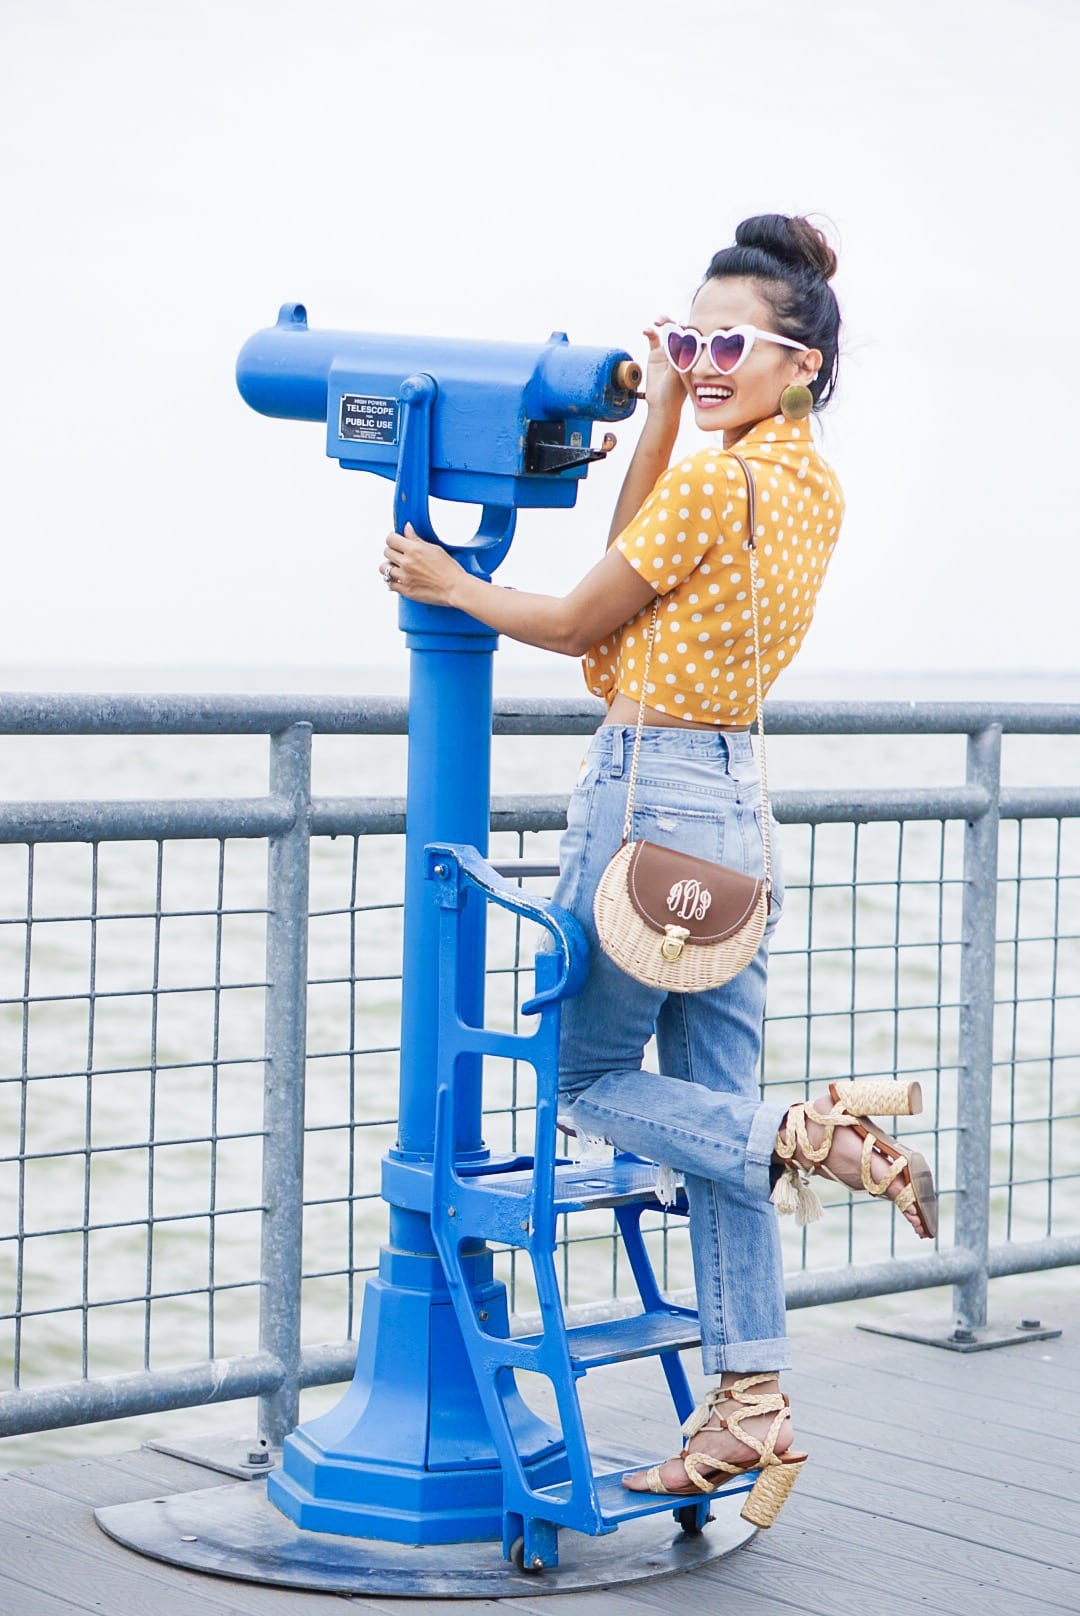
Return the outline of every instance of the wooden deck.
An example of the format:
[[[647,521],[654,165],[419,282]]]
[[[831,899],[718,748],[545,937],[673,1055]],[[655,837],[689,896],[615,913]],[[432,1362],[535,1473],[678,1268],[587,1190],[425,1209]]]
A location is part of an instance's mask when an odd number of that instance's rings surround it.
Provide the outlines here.
[[[1047,1286],[1044,1321],[1065,1328],[1063,1338],[964,1356],[855,1331],[853,1305],[793,1315],[798,1370],[785,1379],[797,1416],[797,1437],[813,1456],[776,1527],[733,1555],[691,1574],[589,1593],[530,1594],[503,1607],[519,1614],[649,1616],[684,1608],[762,1616],[799,1612],[838,1616],[921,1609],[939,1616],[1020,1616],[1080,1610],[1080,1473],[1076,1389],[1080,1382],[1080,1307],[1059,1273]],[[338,1616],[343,1596],[269,1588],[187,1572],[138,1555],[109,1540],[93,1522],[93,1507],[214,1485],[216,1478],[205,1469],[144,1448],[112,1458],[52,1464],[0,1474],[0,1611],[6,1616],[225,1616]],[[671,1448],[670,1408],[656,1364],[639,1362],[592,1375],[586,1385],[586,1404],[596,1436],[626,1439],[626,1409],[639,1420],[633,1440],[663,1453]],[[402,1600],[353,1596],[352,1610],[430,1613],[438,1607],[465,1616],[494,1611],[497,1600]]]

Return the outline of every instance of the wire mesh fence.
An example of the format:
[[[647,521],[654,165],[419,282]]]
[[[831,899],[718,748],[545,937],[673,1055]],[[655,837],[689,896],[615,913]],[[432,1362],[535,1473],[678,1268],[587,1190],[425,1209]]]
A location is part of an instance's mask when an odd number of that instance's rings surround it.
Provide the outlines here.
[[[0,816],[0,1396],[5,1433],[198,1399],[207,1378],[186,1369],[210,1361],[236,1366],[240,1396],[276,1383],[259,1314],[269,1280],[262,1252],[267,1186],[289,1163],[264,1114],[270,894],[266,840],[293,822],[273,796],[248,802],[69,804],[35,815],[35,805],[11,804]],[[942,1264],[915,1272],[902,1221],[835,1188],[829,1218],[807,1230],[784,1232],[793,1301],[803,1303],[859,1293],[860,1275],[904,1255],[909,1273],[894,1288],[1080,1259],[1080,790],[1027,788],[982,798],[970,781],[903,793],[847,790],[777,794],[786,869],[786,910],[773,946],[762,1080],[769,1093],[798,1099],[836,1076],[917,1078],[927,1107],[897,1130],[932,1160],[943,1201]],[[281,1302],[300,1317],[305,1360],[290,1369],[302,1381],[348,1372],[341,1343],[356,1335],[360,1297],[387,1231],[379,1164],[395,1137],[402,939],[402,804],[388,799],[316,799],[304,915],[307,967],[303,1199],[292,1211],[301,1256],[298,1294]],[[567,1305],[610,1303],[633,1292],[610,1214],[596,1212],[563,1229],[560,1262]],[[563,799],[534,796],[496,804],[491,858],[531,872],[520,879],[550,891]],[[488,1009],[494,1025],[516,1026],[531,971],[531,939],[518,919],[499,910],[488,927]],[[531,1137],[532,1072],[516,1064],[489,1061],[485,1073],[485,1140],[494,1153],[523,1150]],[[943,711],[903,709],[907,729],[985,735],[990,725],[1074,734],[1076,711]],[[889,734],[890,713],[851,707],[779,713],[773,731]],[[687,1289],[693,1282],[683,1221],[657,1212],[648,1237],[665,1287]],[[973,952],[971,895],[980,884],[991,892],[993,993],[979,1003],[964,972]],[[517,727],[529,733],[581,733],[593,716],[588,704],[534,703]],[[314,709],[283,716],[357,734],[404,724],[404,716]],[[983,1163],[963,1097],[975,1082],[986,1090],[989,1147]],[[280,730],[283,714],[221,710],[216,730]],[[532,1309],[530,1277],[511,1252],[499,1258],[517,1312]],[[972,827],[1001,812],[994,861],[971,862]],[[973,1067],[972,1021],[992,1032],[992,1061],[983,1078]],[[951,1211],[983,1205],[982,1251]],[[94,1397],[103,1376],[130,1377],[130,1396]],[[111,707],[109,733],[126,733],[139,714]],[[193,716],[178,709],[172,729],[189,734]],[[89,1388],[73,1405],[66,1391],[76,1381]]]

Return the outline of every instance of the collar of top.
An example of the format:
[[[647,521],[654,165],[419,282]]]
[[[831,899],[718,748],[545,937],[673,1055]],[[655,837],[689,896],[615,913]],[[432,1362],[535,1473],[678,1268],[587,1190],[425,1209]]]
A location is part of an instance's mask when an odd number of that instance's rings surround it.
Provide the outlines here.
[[[796,441],[804,442],[813,441],[808,419],[790,420],[781,413],[758,422],[731,447],[737,452],[769,443]]]

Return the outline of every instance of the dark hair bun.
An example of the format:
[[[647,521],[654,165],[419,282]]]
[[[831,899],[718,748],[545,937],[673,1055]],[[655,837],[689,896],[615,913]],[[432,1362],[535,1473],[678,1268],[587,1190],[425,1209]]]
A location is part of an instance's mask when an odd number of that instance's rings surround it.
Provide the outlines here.
[[[792,268],[807,268],[827,281],[835,274],[838,261],[823,232],[804,218],[773,214],[756,216],[741,222],[735,232],[735,243],[741,247],[756,248],[768,254],[781,263]]]

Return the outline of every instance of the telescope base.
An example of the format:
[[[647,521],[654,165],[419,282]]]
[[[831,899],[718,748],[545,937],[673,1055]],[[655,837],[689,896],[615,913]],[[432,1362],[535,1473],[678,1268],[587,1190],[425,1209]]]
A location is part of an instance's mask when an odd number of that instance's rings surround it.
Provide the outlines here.
[[[251,1481],[103,1508],[94,1517],[105,1534],[139,1553],[193,1571],[250,1582],[346,1594],[382,1594],[406,1597],[525,1597],[629,1583],[695,1570],[732,1552],[752,1539],[756,1530],[739,1517],[746,1492],[711,1499],[712,1519],[700,1533],[683,1532],[670,1512],[646,1516],[598,1538],[566,1530],[559,1533],[559,1566],[529,1574],[503,1558],[501,1541],[411,1545],[300,1530],[267,1500],[264,1482]],[[597,1454],[598,1463],[638,1463],[621,1452],[616,1459]]]
[[[306,1533],[332,1533],[363,1540],[370,1534],[380,1541],[393,1541],[411,1548],[501,1537],[503,1518],[503,1479],[496,1462],[436,1470],[366,1462],[360,1459],[333,1460],[317,1452],[301,1428],[286,1440],[282,1466],[267,1478],[268,1501]],[[566,1481],[569,1470],[565,1448],[558,1442],[524,1467],[532,1487],[540,1488]]]
[[[410,1546],[501,1537],[503,1514],[502,1472],[442,1270],[436,1255],[383,1247],[379,1273],[366,1284],[355,1373],[346,1393],[333,1408],[303,1423],[284,1440],[281,1465],[267,1478],[268,1500],[303,1531],[396,1541]],[[509,1430],[531,1486],[539,1488],[563,1482],[570,1474],[562,1433],[530,1409],[512,1384],[504,1397]],[[472,1242],[461,1266],[472,1304],[498,1334],[509,1336],[506,1289],[492,1277],[493,1252],[481,1243]]]

